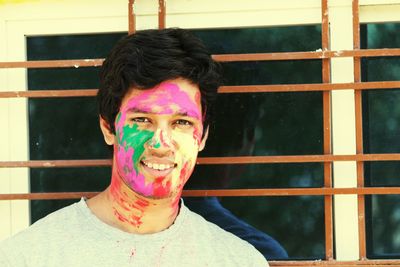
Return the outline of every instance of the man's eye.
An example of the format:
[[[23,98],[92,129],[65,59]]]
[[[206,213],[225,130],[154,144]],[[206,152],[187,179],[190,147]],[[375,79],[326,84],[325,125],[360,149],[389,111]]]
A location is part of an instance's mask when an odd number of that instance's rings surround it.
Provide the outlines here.
[[[180,120],[175,121],[175,124],[182,127],[189,127],[193,125],[193,123],[187,120],[180,119]]]
[[[137,118],[132,118],[131,121],[138,123],[149,123],[150,121],[148,118],[144,117],[135,117]]]

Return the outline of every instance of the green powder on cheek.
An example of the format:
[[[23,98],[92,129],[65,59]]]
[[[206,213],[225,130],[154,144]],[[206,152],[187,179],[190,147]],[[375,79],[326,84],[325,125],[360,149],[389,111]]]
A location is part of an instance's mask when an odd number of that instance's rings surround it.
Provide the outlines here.
[[[119,145],[124,147],[125,151],[127,151],[131,146],[134,150],[133,158],[134,168],[137,173],[138,172],[137,168],[137,164],[141,155],[143,154],[145,147],[144,149],[144,144],[154,136],[154,132],[153,131],[145,130],[139,130],[137,124],[132,125],[134,126],[125,125],[123,128],[123,132],[121,140],[119,140]]]
[[[159,148],[161,145],[158,141],[157,144],[154,145],[154,148]]]

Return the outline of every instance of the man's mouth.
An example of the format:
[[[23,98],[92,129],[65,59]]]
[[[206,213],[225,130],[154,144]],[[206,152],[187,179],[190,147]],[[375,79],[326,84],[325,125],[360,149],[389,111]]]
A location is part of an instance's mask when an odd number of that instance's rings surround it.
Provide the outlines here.
[[[176,163],[171,163],[165,162],[163,163],[159,162],[155,162],[144,160],[141,161],[142,166],[144,166],[144,169],[154,175],[161,176],[165,176],[171,172],[177,165]]]

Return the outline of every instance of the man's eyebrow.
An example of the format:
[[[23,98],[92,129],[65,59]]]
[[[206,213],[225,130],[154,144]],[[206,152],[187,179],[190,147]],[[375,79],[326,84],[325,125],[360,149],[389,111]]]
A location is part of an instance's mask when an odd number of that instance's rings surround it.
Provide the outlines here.
[[[192,110],[188,110],[184,109],[182,110],[178,110],[177,112],[173,112],[173,115],[176,116],[188,117],[201,120],[201,117],[198,116],[198,113]],[[154,112],[148,110],[143,108],[137,107],[131,107],[126,110],[126,113],[135,113],[150,114],[154,114]],[[166,112],[161,112],[161,114],[169,114]]]
[[[185,117],[188,117],[196,119],[200,119],[197,112],[183,110],[182,112],[182,110],[178,112],[174,115]]]
[[[189,115],[188,112],[184,111],[179,111],[181,112],[178,112],[174,115],[187,117],[193,117]]]

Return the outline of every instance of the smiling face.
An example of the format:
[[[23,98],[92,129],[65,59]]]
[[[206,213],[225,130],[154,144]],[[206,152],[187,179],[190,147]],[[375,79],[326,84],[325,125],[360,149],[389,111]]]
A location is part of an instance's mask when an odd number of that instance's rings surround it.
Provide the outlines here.
[[[192,172],[195,165],[198,152],[204,147],[206,137],[201,139],[203,130],[200,94],[198,87],[183,79],[177,79],[162,83],[154,88],[145,90],[132,89],[123,99],[120,110],[115,121],[116,134],[114,141],[114,161],[119,175],[125,183],[134,191],[143,196],[153,198],[165,198],[178,195]]]

